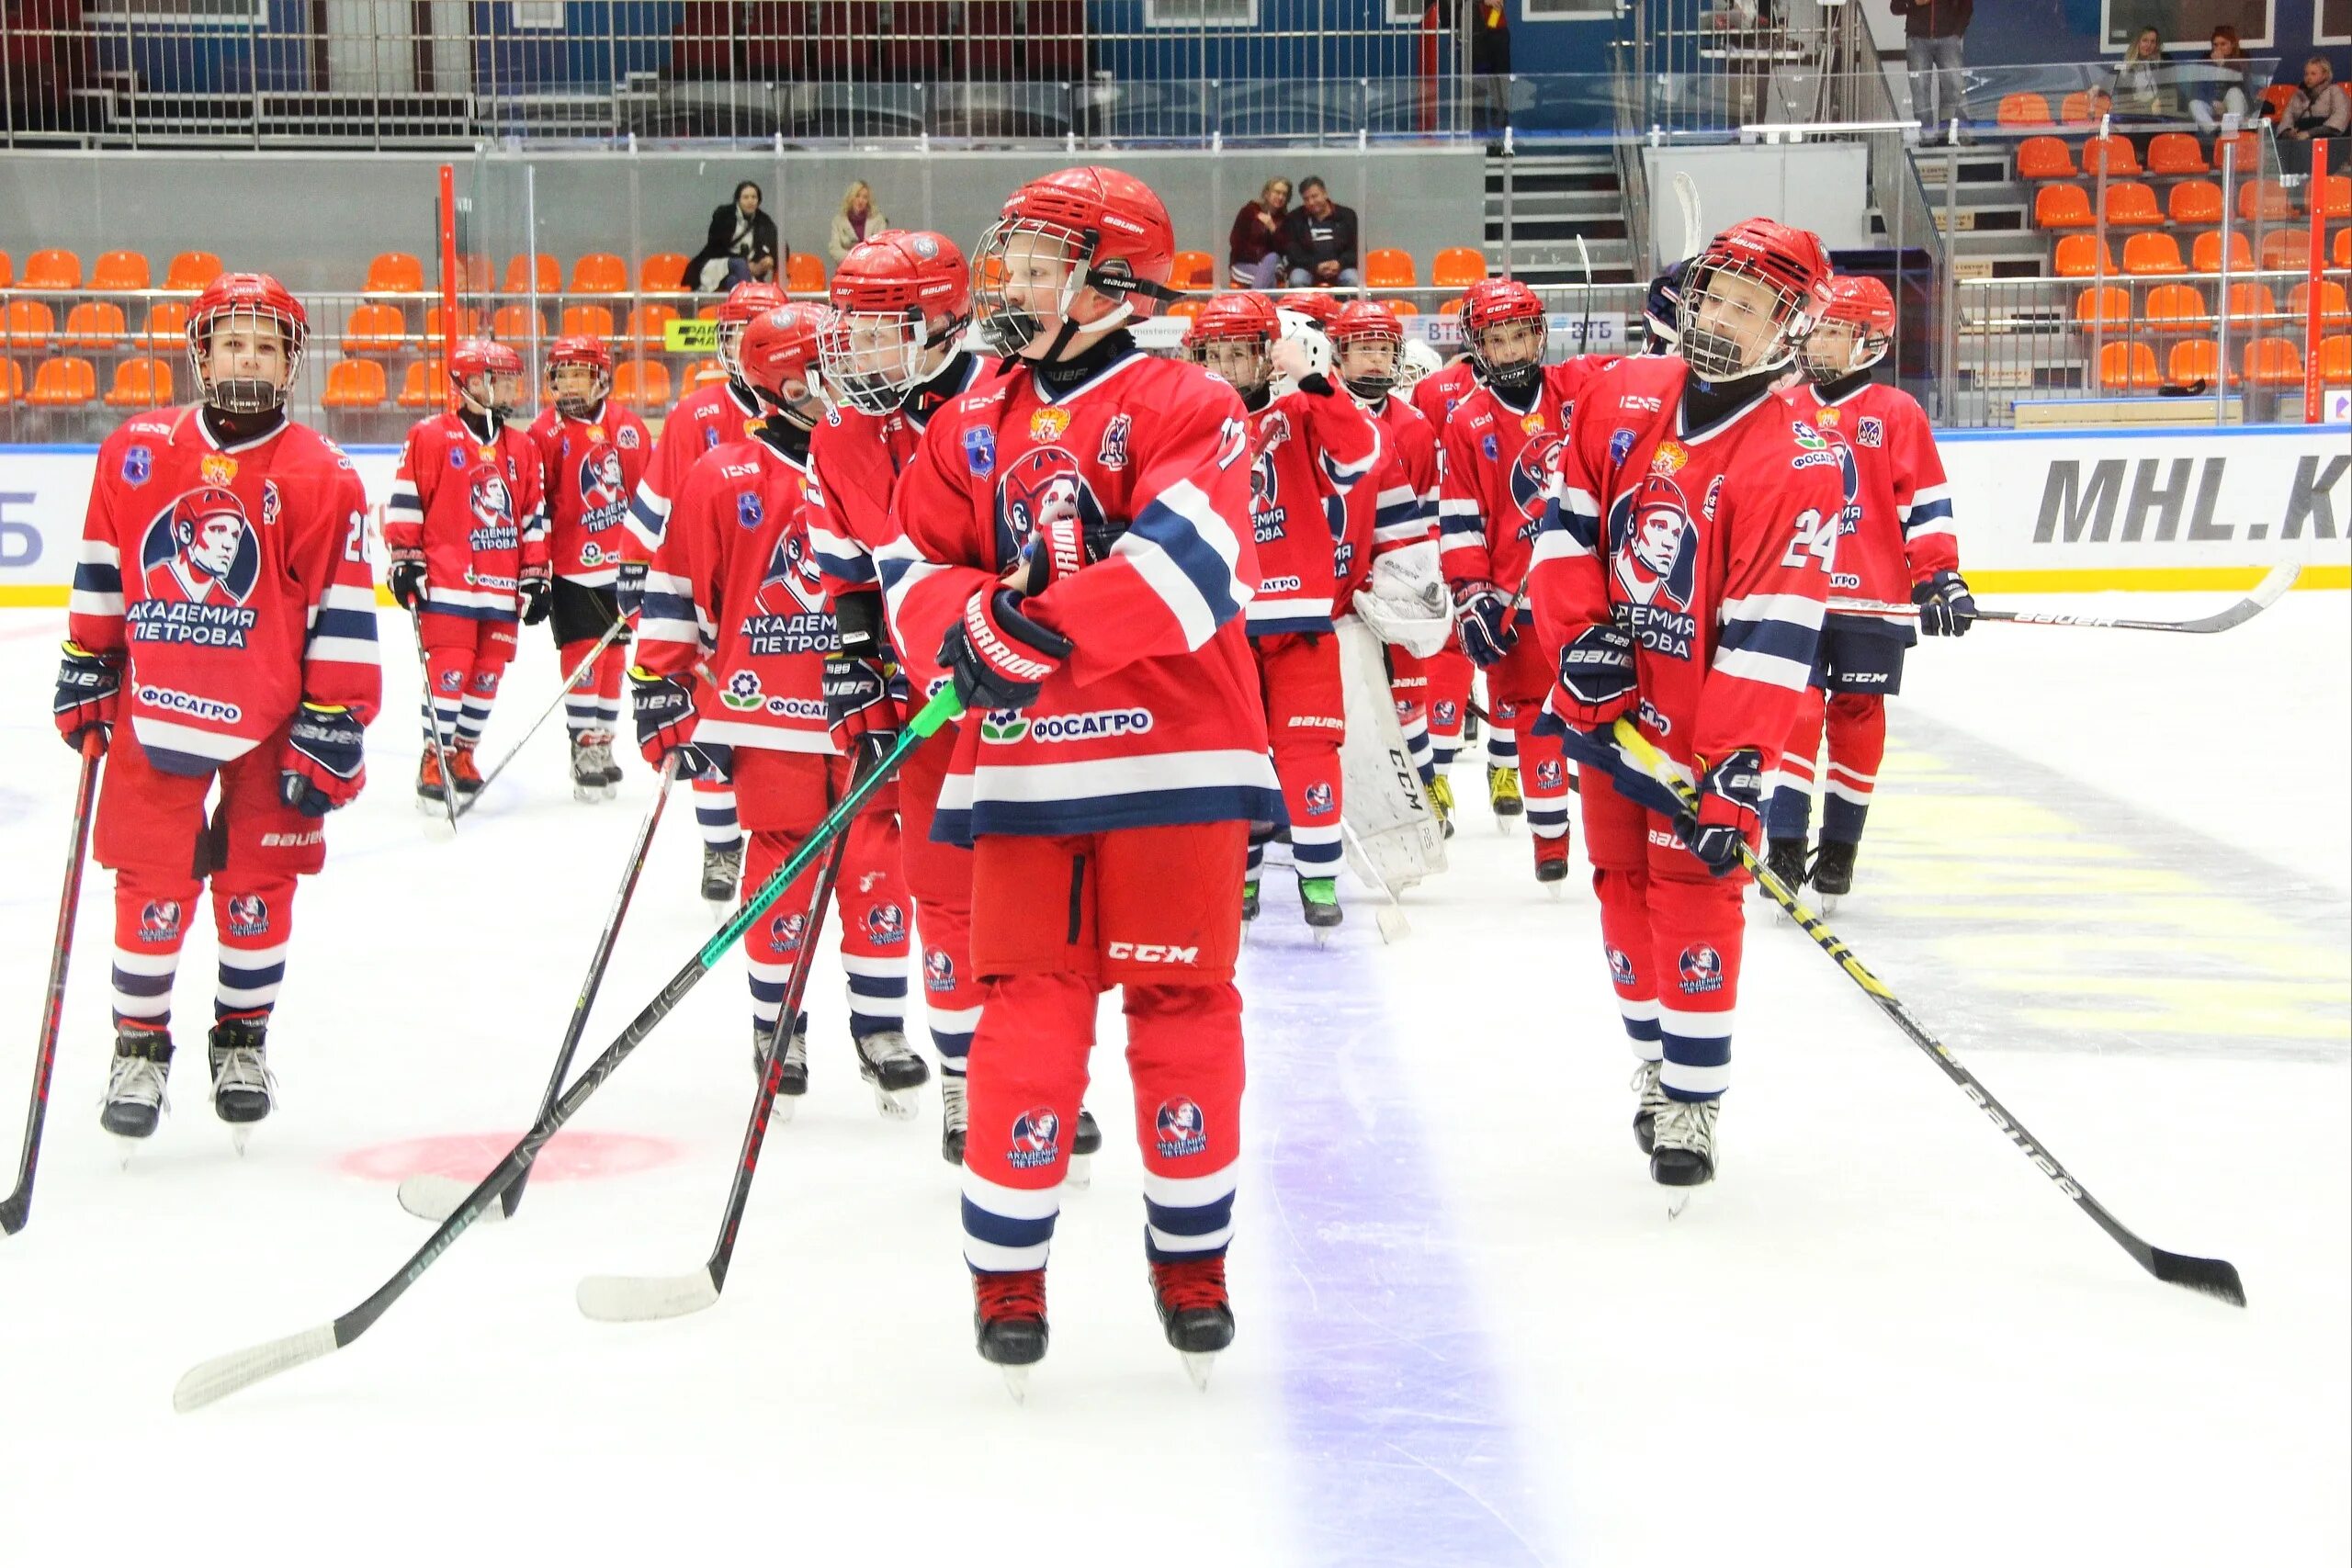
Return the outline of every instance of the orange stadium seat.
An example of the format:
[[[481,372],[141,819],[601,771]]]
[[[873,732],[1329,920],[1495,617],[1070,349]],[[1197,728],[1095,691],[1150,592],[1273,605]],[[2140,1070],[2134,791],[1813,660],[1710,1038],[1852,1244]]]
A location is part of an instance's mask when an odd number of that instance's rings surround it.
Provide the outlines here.
[[[1393,315],[1400,320],[1420,314],[1419,309],[1412,300],[1402,299],[1384,298],[1377,301]]]
[[[2352,228],[2336,231],[2331,251],[2332,265],[2342,268],[2352,268]]]
[[[631,309],[625,335],[641,348],[659,352],[663,348],[665,341],[664,330],[668,322],[678,319],[680,312],[674,305],[655,303]]]
[[[224,270],[220,258],[216,254],[201,251],[185,251],[175,254],[168,265],[164,288],[175,291],[200,291]]]
[[[2017,174],[2019,180],[2037,181],[2074,177],[2077,172],[2072,152],[2064,141],[2056,136],[2039,135],[2026,138],[2018,145],[2017,152]]]
[[[373,257],[368,266],[362,291],[366,295],[421,294],[424,290],[423,265],[416,256],[403,253],[382,253]]]
[[[422,410],[442,407],[446,401],[446,378],[439,359],[411,361],[404,373],[401,389],[396,400],[397,406],[404,410]]]
[[[457,335],[462,338],[481,335],[483,323],[481,310],[473,306],[461,305],[458,309],[456,325]],[[439,345],[443,341],[443,308],[436,300],[426,307],[424,337],[428,345]]]
[[[2322,333],[2340,331],[2352,324],[2352,305],[2348,305],[2346,286],[2332,279],[2321,279],[2317,285]],[[2294,286],[2290,294],[2288,314],[2290,321],[2299,324],[2306,320],[2313,286],[2307,282]]]
[[[2211,330],[2212,318],[2202,292],[2194,286],[2183,284],[2160,284],[2150,290],[2142,315],[2150,331],[2165,334],[2206,332]]]
[[[2106,286],[2084,289],[2078,296],[2074,313],[2075,322],[2078,330],[2087,333],[2097,326],[2111,331],[2128,328],[2132,320],[2131,295],[2125,288]]]
[[[1164,314],[1171,319],[1191,320],[1197,317],[1204,307],[1204,301],[1186,299],[1171,302],[1164,308]]]
[[[89,288],[97,291],[120,291],[145,290],[152,287],[152,272],[147,258],[140,253],[125,250],[103,252],[96,261]]]
[[[23,289],[57,291],[77,289],[82,287],[83,272],[81,260],[75,253],[61,249],[43,249],[32,253],[27,257],[23,272],[17,286]]]
[[[2265,88],[2262,96],[2265,103],[2273,114],[2283,116],[2297,89],[2295,84],[2274,84]]]
[[[2323,339],[2320,354],[2320,370],[2322,382],[2330,386],[2352,384],[2352,335],[2337,335]]]
[[[2127,139],[2118,135],[2090,137],[2082,147],[2082,173],[2087,178],[2096,178],[2102,168],[2109,178],[2138,175],[2141,169],[2132,143]]]
[[[2150,173],[2164,175],[2193,175],[2207,174],[2210,167],[2196,136],[2178,132],[2167,132],[2155,135],[2149,144],[2147,166]]]
[[[2188,179],[2175,185],[2167,195],[2167,213],[2172,225],[2184,228],[2211,227],[2220,224],[2224,214],[2221,186],[2210,180]]]
[[[2137,342],[2106,344],[2100,350],[2098,378],[2100,387],[2109,390],[2154,390],[2163,384],[2151,345]]]
[[[331,410],[353,412],[381,409],[388,399],[388,386],[383,366],[378,361],[364,359],[345,359],[334,364],[329,371],[326,386],[322,395],[322,406]]]
[[[2041,94],[2030,92],[2016,92],[2003,95],[1996,107],[1996,123],[2006,127],[2046,126],[2052,122],[2049,102]]]
[[[684,286],[684,269],[690,257],[675,253],[657,253],[645,256],[639,273],[639,291],[646,294],[673,294],[689,292]]]
[[[2220,363],[2218,344],[2211,339],[2199,338],[2179,342],[2172,345],[2168,357],[2166,379],[2169,385],[2188,386],[2199,381],[2212,382],[2218,378]]]
[[[492,313],[491,332],[492,337],[502,342],[514,344],[526,344],[545,335],[546,316],[525,304],[510,304],[498,307]]]
[[[1393,247],[1374,249],[1365,255],[1363,277],[1366,287],[1375,288],[1408,288],[1417,286],[1418,280],[1413,259],[1408,251]]]
[[[2278,222],[2290,220],[2296,215],[2291,198],[2281,182],[2266,179],[2253,179],[2243,184],[2238,191],[2237,209],[2240,218],[2248,221]]]
[[[1187,250],[1175,253],[1171,267],[1170,281],[1172,288],[1190,290],[1209,290],[1215,288],[1216,281],[1214,257],[1207,252]]]
[[[2310,244],[2308,233],[2301,229],[2284,229],[2264,234],[2259,249],[2260,266],[2264,270],[2307,270],[2310,260]]]
[[[660,361],[631,359],[623,362],[616,367],[611,395],[625,407],[656,409],[666,407],[673,399],[671,375],[666,365]]]
[[[2126,274],[2136,276],[2172,276],[2187,272],[2187,265],[2175,238],[2169,232],[2133,233],[2126,238],[2122,254],[2123,268]]]
[[[2216,172],[2223,168],[2230,149],[2234,149],[2233,172],[2238,178],[2249,177],[2260,169],[2262,155],[2262,141],[2258,131],[2246,130],[2229,136],[2217,136],[2211,146],[2211,162]]]
[[[1454,296],[1442,302],[1436,310],[1435,314],[1443,317],[1452,318],[1458,317],[1460,312],[1465,302],[1464,296]]]
[[[1487,265],[1482,251],[1469,246],[1452,246],[1440,250],[1433,259],[1432,284],[1439,288],[1465,288],[1472,284],[1481,281],[1487,276]]]
[[[2152,187],[2136,180],[2109,183],[2106,192],[2105,220],[2109,228],[2159,225],[2165,220]]]
[[[13,360],[0,359],[0,407],[6,407],[14,401],[22,399],[25,393],[25,383],[21,366]]]
[[[104,352],[123,348],[129,333],[121,307],[109,301],[84,301],[74,306],[69,313],[61,344],[64,348]]]
[[[2053,272],[2060,277],[2095,276],[2103,272],[2112,276],[2119,270],[2114,264],[2113,253],[2098,237],[2089,234],[2069,234],[2056,241]]]
[[[2259,322],[2275,321],[2278,315],[2275,296],[2269,286],[2259,282],[2239,282],[2230,286],[2225,306],[2226,314],[2233,322]]]
[[[14,274],[13,262],[9,253],[0,250],[0,288],[10,287],[14,281]]]
[[[2306,210],[2317,209],[2324,219],[2352,218],[2352,175],[2328,175],[2312,183],[2306,195]]]
[[[2217,273],[2222,270],[2223,254],[2223,234],[2217,231],[2198,234],[2194,240],[2192,249],[2192,268],[2198,273]],[[2228,265],[2231,272],[2251,272],[2254,267],[2254,256],[2250,243],[2244,232],[2233,231],[2228,235]]]
[[[2034,226],[2044,229],[2093,228],[2096,222],[2088,195],[2081,186],[2070,184],[2051,184],[2041,186],[2035,193],[2033,214]]]
[[[629,292],[627,264],[620,256],[608,253],[589,253],[579,257],[574,264],[570,292],[578,295],[605,295],[625,294]]]
[[[42,360],[25,400],[36,407],[80,407],[89,404],[96,396],[96,371],[89,361],[78,357],[62,356]]]
[[[527,295],[533,291],[534,275],[536,270],[537,293],[552,296],[561,292],[561,276],[560,264],[552,254],[537,253],[536,258],[518,254],[511,258],[505,270],[503,292],[509,295]]]
[[[4,332],[0,332],[0,343],[12,352],[46,352],[56,329],[55,313],[45,301],[19,299],[6,302]]]
[[[692,391],[713,381],[725,380],[727,374],[724,366],[714,357],[695,361],[687,370],[684,378],[685,390]]]
[[[166,406],[174,401],[171,363],[161,356],[139,356],[124,360],[116,368],[113,382],[104,400],[106,406],[115,409],[147,409]]]
[[[164,352],[185,349],[189,307],[186,302],[156,301],[148,310],[143,335],[144,345],[152,351]]]
[[[2092,111],[2089,94],[2084,91],[2067,93],[2062,99],[2059,113],[2060,122],[2070,127],[2096,124],[2096,118]]]
[[[341,340],[341,352],[345,355],[383,355],[396,353],[406,345],[407,333],[404,315],[397,306],[369,302],[356,305],[346,319]]]
[[[786,292],[797,294],[823,294],[827,291],[828,280],[821,258],[812,252],[791,252],[786,264]]]
[[[616,335],[613,313],[609,308],[602,305],[577,305],[566,307],[562,313],[559,336],[584,335],[609,340]]]
[[[2262,386],[2300,386],[2304,379],[2302,356],[2293,342],[2286,337],[2266,336],[2246,344],[2243,351],[2242,364],[2245,379],[2252,384]]]

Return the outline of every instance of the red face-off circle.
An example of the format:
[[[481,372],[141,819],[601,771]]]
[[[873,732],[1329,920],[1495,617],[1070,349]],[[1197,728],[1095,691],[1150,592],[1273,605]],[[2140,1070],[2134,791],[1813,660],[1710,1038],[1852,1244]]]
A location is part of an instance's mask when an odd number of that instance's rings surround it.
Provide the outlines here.
[[[435,1175],[465,1181],[480,1181],[514,1146],[520,1134],[486,1132],[412,1139],[364,1148],[344,1156],[335,1163],[344,1173],[365,1179],[397,1182],[413,1175]],[[592,1179],[630,1175],[670,1163],[679,1157],[676,1146],[664,1140],[634,1134],[588,1132],[558,1134],[540,1151],[530,1170],[535,1180]]]

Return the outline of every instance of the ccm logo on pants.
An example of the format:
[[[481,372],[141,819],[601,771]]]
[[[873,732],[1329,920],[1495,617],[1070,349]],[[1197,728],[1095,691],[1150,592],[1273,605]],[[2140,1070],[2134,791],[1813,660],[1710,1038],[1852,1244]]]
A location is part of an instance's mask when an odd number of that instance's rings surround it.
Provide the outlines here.
[[[1153,943],[1136,943],[1114,940],[1106,945],[1106,956],[1112,959],[1148,963],[1189,964],[1198,962],[1198,946],[1179,946]]]

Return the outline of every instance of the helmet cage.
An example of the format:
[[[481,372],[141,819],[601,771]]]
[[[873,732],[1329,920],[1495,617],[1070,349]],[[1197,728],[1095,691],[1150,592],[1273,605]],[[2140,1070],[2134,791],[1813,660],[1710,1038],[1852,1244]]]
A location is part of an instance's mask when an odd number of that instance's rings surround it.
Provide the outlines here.
[[[950,341],[963,324],[959,320],[934,334],[917,306],[899,312],[841,312],[820,332],[818,345],[821,369],[828,389],[840,400],[868,414],[886,414],[899,408],[909,391],[923,378],[925,352],[936,342]]]
[[[1677,305],[1676,350],[1699,378],[1711,382],[1742,378],[1788,365],[1814,322],[1804,298],[1785,282],[1736,257],[1703,253],[1690,262]],[[1759,310],[1753,295],[1725,292],[1721,286],[1727,279],[1738,279],[1770,291],[1770,314]]]
[[[1353,306],[1343,311],[1327,331],[1333,349],[1334,368],[1352,394],[1367,402],[1375,402],[1396,390],[1403,378],[1405,362],[1403,324],[1384,308],[1374,305],[1362,310]],[[1344,365],[1351,344],[1375,343],[1392,346],[1390,368],[1386,375],[1346,377]]]
[[[193,373],[202,401],[226,414],[264,413],[283,407],[302,359],[307,338],[307,322],[299,315],[272,304],[250,299],[234,299],[190,316],[186,327],[186,340]],[[212,333],[221,326],[238,327],[241,320],[246,331],[257,331],[265,321],[276,329],[287,363],[283,379],[276,383],[251,378],[215,378],[211,372],[209,345]]]

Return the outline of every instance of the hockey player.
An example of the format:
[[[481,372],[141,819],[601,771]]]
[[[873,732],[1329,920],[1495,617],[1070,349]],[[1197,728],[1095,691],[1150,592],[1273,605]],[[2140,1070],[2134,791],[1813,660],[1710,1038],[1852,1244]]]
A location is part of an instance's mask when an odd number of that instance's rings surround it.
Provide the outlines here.
[[[484,339],[460,341],[450,355],[449,373],[460,407],[420,421],[410,432],[382,520],[390,558],[388,590],[403,611],[419,611],[427,662],[424,721],[427,728],[416,784],[419,809],[438,814],[448,787],[469,799],[482,781],[473,755],[516,645],[515,624],[536,625],[548,615],[550,592],[549,560],[538,448],[526,430],[509,423],[523,397],[523,366],[514,348]],[[455,778],[442,779],[444,750]]]
[[[1884,699],[1899,691],[1905,650],[1915,639],[1908,605],[1928,635],[1964,635],[1975,615],[1973,598],[1961,576],[1947,481],[1924,410],[1899,388],[1873,383],[1870,373],[1888,349],[1895,319],[1892,297],[1875,277],[1842,276],[1833,280],[1826,316],[1806,338],[1801,354],[1819,425],[1843,434],[1856,463],[1858,493],[1840,527],[1833,582],[1815,668],[1786,741],[1768,815],[1768,863],[1792,891],[1807,881],[1806,840],[1815,768],[1826,721],[1828,754],[1821,837],[1808,873],[1826,908],[1850,889],[1853,865],[1887,735]]]
[[[1423,695],[1428,719],[1433,777],[1428,788],[1433,806],[1450,821],[1455,805],[1448,772],[1462,743],[1466,726],[1476,668],[1462,649],[1458,633],[1444,649],[1423,662],[1422,673],[1428,682]],[[1477,388],[1476,358],[1465,352],[1446,365],[1430,367],[1413,379],[1409,400],[1426,420],[1438,444],[1440,474],[1443,469],[1445,430],[1456,407]]]
[[[743,378],[736,351],[745,325],[758,315],[788,303],[783,290],[774,283],[752,281],[734,287],[717,310],[717,356],[727,374],[725,379],[686,391],[668,415],[629,507],[630,545],[616,585],[622,615],[635,618],[644,567],[658,545],[673,502],[701,457],[719,445],[750,439],[766,418],[757,395]],[[698,778],[692,784],[698,826],[704,843],[700,890],[715,912],[733,908],[743,862],[743,844],[733,789],[724,779]]]
[[[549,621],[563,671],[571,673],[619,618],[616,582],[626,543],[628,505],[651,455],[652,440],[637,414],[610,401],[612,358],[603,340],[591,336],[566,336],[552,344],[546,361],[553,401],[530,428],[539,451],[546,487],[554,580]],[[598,655],[594,667],[566,696],[566,722],[571,742],[571,773],[575,797],[585,802],[610,799],[621,776],[612,752],[620,714],[620,688],[628,656],[617,637]]]
[[[1339,646],[1332,628],[1335,596],[1363,576],[1374,547],[1376,495],[1371,483],[1382,458],[1378,428],[1361,405],[1309,366],[1305,344],[1283,341],[1275,307],[1261,294],[1246,292],[1218,296],[1189,322],[1184,344],[1197,363],[1238,392],[1251,419],[1250,511],[1261,578],[1247,614],[1249,638],[1261,681],[1276,773],[1282,784],[1303,912],[1308,927],[1324,931],[1341,923],[1335,880],[1342,862],[1344,697]],[[1241,905],[1245,921],[1258,916],[1262,843],[1251,842]],[[1275,377],[1295,383],[1296,389],[1274,396]]]
[[[1485,674],[1492,721],[1487,741],[1489,801],[1498,818],[1525,814],[1532,840],[1535,875],[1540,883],[1559,884],[1567,876],[1569,787],[1566,761],[1557,739],[1532,730],[1552,678],[1544,655],[1523,633],[1532,624],[1523,592],[1528,559],[1577,391],[1606,358],[1586,355],[1549,367],[1543,364],[1547,321],[1541,300],[1527,285],[1494,278],[1473,287],[1464,308],[1464,330],[1481,383],[1455,410],[1446,430],[1440,503],[1441,547],[1446,576],[1453,587],[1462,647]]]
[[[631,670],[639,739],[649,763],[677,753],[680,776],[721,776],[731,780],[750,843],[742,884],[748,895],[782,865],[849,786],[853,760],[841,754],[828,732],[825,664],[838,642],[803,518],[809,434],[826,411],[818,390],[818,339],[827,315],[824,307],[793,303],[761,314],[746,325],[736,346],[737,366],[767,411],[751,439],[724,443],[696,463],[677,494],[646,577],[637,665]],[[868,808],[854,819],[834,894],[858,1066],[885,1115],[908,1117],[929,1070],[902,1033],[910,929],[899,886],[898,826],[893,812]],[[807,1088],[807,1015],[782,1021],[781,1004],[808,932],[808,904],[819,873],[812,867],[746,937],[757,1065],[780,1037],[786,1055],[777,1088],[786,1117]]]
[[[112,987],[116,1048],[100,1122],[128,1139],[152,1135],[167,1103],[172,987],[187,925],[209,882],[219,944],[219,980],[208,1051],[215,1115],[243,1131],[271,1111],[275,1081],[266,1063],[266,1030],[286,967],[296,881],[324,864],[324,816],[356,797],[365,782],[361,734],[379,703],[373,582],[364,551],[368,501],[350,463],[332,443],[283,412],[308,337],[304,308],[272,276],[230,272],[210,282],[192,307],[186,334],[200,402],[134,417],[99,447],[53,707],[67,743],[110,751],[96,805],[95,855],[116,873]]]
[[[1280,811],[1258,681],[1241,616],[1260,573],[1250,536],[1250,427],[1238,397],[1194,366],[1142,353],[1125,325],[1168,302],[1175,237],[1164,206],[1140,180],[1109,168],[1073,168],[1036,179],[1010,197],[974,259],[983,330],[1011,362],[935,412],[896,496],[902,534],[879,558],[900,647],[936,655],[970,712],[934,829],[975,845],[973,962],[988,990],[970,1064],[963,1213],[980,1355],[1006,1368],[1035,1363],[1047,1348],[1044,1274],[1070,1127],[1083,1090],[1100,991],[1123,986],[1154,1297],[1169,1343],[1191,1358],[1221,1350],[1234,1331],[1224,1276],[1238,1154],[1243,1035],[1235,972],[1248,829]]]
[[[1586,386],[1529,575],[1538,642],[1555,655],[1556,682],[1545,703],[1548,730],[1574,729],[1586,767],[1580,797],[1611,976],[1638,1060],[1636,1134],[1659,1184],[1688,1188],[1712,1179],[1742,955],[1742,850],[1756,844],[1764,777],[1788,731],[1813,663],[1845,492],[1844,457],[1794,399],[1770,390],[1827,298],[1828,262],[1815,235],[1755,218],[1717,235],[1693,262],[1679,309],[1679,355],[1621,360]],[[1610,726],[1626,715],[1701,795],[1695,817],[1615,750]]]

